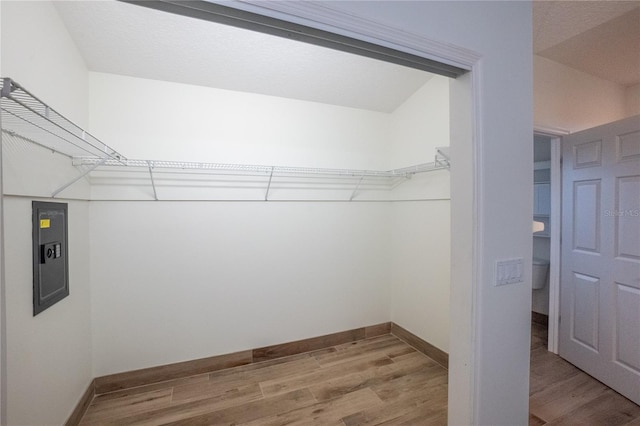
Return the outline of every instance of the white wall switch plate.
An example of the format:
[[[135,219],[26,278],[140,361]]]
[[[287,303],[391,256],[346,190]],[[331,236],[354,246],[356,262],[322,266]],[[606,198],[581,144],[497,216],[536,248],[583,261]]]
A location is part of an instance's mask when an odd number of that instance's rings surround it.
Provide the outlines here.
[[[523,258],[514,258],[516,259],[500,260],[496,262],[496,277],[495,286],[519,283],[524,281],[524,263]]]

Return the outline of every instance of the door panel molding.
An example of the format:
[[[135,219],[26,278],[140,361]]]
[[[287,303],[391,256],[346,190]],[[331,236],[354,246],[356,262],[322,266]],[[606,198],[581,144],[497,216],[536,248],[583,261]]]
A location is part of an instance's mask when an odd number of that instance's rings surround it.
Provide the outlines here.
[[[636,176],[632,176],[620,177],[616,179],[616,188],[615,192],[616,200],[615,211],[605,211],[605,215],[609,214],[614,216],[615,223],[615,256],[620,259],[624,259],[633,262],[640,262],[640,233],[634,232],[633,226],[640,218],[640,206],[638,202],[640,195],[640,175]]]
[[[601,166],[602,160],[602,140],[597,140],[576,145],[573,147],[574,169],[576,169]]]
[[[571,326],[571,338],[575,341],[596,352],[599,352],[599,332],[598,328],[599,320],[599,306],[597,302],[599,298],[600,278],[574,272],[573,274],[572,297]]]
[[[618,161],[640,161],[640,131],[635,131],[630,133],[622,134],[617,136],[617,153]]]
[[[576,181],[573,184],[573,218],[572,222],[573,228],[573,250],[584,252],[591,254],[600,254],[600,243],[601,225],[599,213],[601,209],[601,181],[597,179],[590,180]]]

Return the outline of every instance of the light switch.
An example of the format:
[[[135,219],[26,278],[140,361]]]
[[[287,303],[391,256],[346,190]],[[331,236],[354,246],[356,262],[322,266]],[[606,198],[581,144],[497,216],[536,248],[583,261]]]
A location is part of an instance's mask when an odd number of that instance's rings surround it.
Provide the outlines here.
[[[523,258],[514,258],[516,259],[500,260],[496,262],[496,277],[495,286],[519,283],[524,281],[524,263]]]

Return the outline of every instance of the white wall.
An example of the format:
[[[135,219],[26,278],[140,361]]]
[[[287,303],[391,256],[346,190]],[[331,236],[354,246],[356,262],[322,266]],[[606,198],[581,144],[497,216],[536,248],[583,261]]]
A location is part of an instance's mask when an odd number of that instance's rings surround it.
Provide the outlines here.
[[[561,129],[573,132],[586,129],[628,117],[628,108],[625,96],[625,88],[617,84],[585,73],[539,56],[534,56],[534,122],[536,126],[542,128]]]
[[[90,323],[88,206],[87,202],[69,202],[70,296],[37,316],[32,317],[31,214],[31,203],[28,199],[5,196],[4,203],[7,326],[7,424],[63,424],[87,387],[92,377]],[[2,75],[11,77],[61,112],[81,124],[87,122],[88,76],[85,66],[51,2],[4,2],[0,4],[2,11]],[[3,149],[6,183],[4,190],[20,192],[30,195],[47,193],[51,184],[40,174],[53,165],[41,158],[28,160],[18,141],[7,141]],[[30,173],[36,174],[38,179],[24,178]],[[22,179],[15,172],[21,173]]]
[[[91,207],[92,281],[95,376],[104,374],[226,353],[295,340],[388,321],[390,296],[388,290],[389,206],[383,203],[316,203],[248,202],[242,203],[188,202],[110,203],[94,202]]]
[[[92,210],[92,279],[93,285],[95,370],[98,375],[229,352],[371,324],[371,309],[377,322],[389,321],[389,290],[392,286],[391,319],[446,351],[448,339],[449,241],[449,203],[423,201],[407,203],[395,202],[392,207],[379,203],[354,207],[338,203],[320,204],[288,203],[277,207],[260,203],[154,203],[149,205],[97,203]],[[436,146],[448,145],[449,79],[435,76],[391,115],[334,106],[91,72],[91,129],[106,138],[122,152],[145,158],[232,162],[388,169],[433,161]],[[328,280],[322,274],[299,282],[310,289],[315,300],[340,300],[357,309],[349,314],[358,321],[346,320],[338,307],[330,311],[333,320],[325,318],[326,310],[300,309],[308,302],[295,291],[290,298],[282,298],[281,284],[301,274],[305,269],[323,271],[326,255],[316,255],[315,242],[333,234],[321,225],[330,216],[334,226],[344,226],[352,246],[363,254],[361,260],[342,252],[340,243],[332,251],[350,261],[337,269],[331,268],[339,287],[318,284]],[[304,311],[308,319],[290,325],[266,318],[262,308],[242,311],[233,332],[212,326],[232,314],[224,309],[193,309],[190,297],[203,301],[202,294],[218,294],[225,287],[221,307],[241,305],[244,297],[254,292],[253,281],[260,287],[274,288],[273,296],[260,298],[272,310],[287,312],[286,318]],[[172,234],[166,244],[182,251],[177,269],[190,271],[190,279],[181,279],[162,269],[172,264],[162,249],[148,260],[152,263],[130,261],[142,255],[136,250],[156,233],[174,218],[182,223],[179,234]],[[191,296],[171,303],[178,318],[186,316],[181,326],[160,329],[148,335],[146,319],[157,318],[168,302],[155,299],[165,291],[154,292],[153,303],[140,299],[143,311],[130,301],[145,297],[145,288],[173,288],[178,280]],[[401,186],[399,198],[417,199],[449,197],[449,174],[446,170],[416,177]],[[268,245],[275,264],[281,265],[276,273],[260,269],[261,276],[234,276],[234,267],[244,271],[233,258],[248,245],[256,249],[247,251],[241,262],[262,264],[261,253]],[[202,286],[208,265],[194,261],[207,246],[222,260],[209,285]],[[178,345],[162,346],[184,338],[185,328],[193,329],[195,334],[211,332],[218,338],[205,344],[190,338]],[[286,230],[298,221],[317,223],[306,237]],[[362,227],[353,210],[367,218],[368,239],[349,233]],[[242,232],[236,239],[208,237],[236,229],[250,229],[256,232]],[[124,189],[101,186],[93,192],[117,197]],[[128,229],[125,247],[114,237],[113,229]],[[260,321],[274,331],[267,337],[262,330],[248,326]],[[114,306],[131,306],[114,319],[110,313]],[[214,211],[203,235],[200,217]],[[366,298],[359,289],[363,281],[371,280]],[[245,222],[246,216],[266,219],[258,225]],[[146,351],[134,345],[147,334]],[[289,252],[292,237],[302,252]],[[124,274],[139,277],[132,281],[115,278]],[[130,214],[131,208],[143,209],[138,217]],[[260,236],[272,229],[280,230],[276,235]],[[374,275],[361,275],[374,264]],[[333,236],[321,244],[334,245]],[[156,264],[159,272],[148,272]],[[161,239],[151,245],[162,247]],[[325,288],[319,295],[312,289]],[[258,188],[258,198],[265,190]]]
[[[450,201],[424,201],[392,203],[392,254],[392,284],[391,317],[392,321],[446,352],[449,352],[450,276]]]
[[[23,2],[19,1],[3,1],[2,44],[2,55],[3,77],[11,77],[52,107],[73,121],[82,126],[86,125],[88,117],[87,104],[88,77],[86,67],[82,58],[53,5],[48,1]]]
[[[434,75],[417,91],[391,114],[392,143],[390,155],[391,167],[396,168],[411,166],[417,163],[433,161],[436,147],[449,146],[449,86],[450,78]]]
[[[389,119],[387,114],[363,110],[254,94],[91,72],[90,76],[91,86],[90,110],[91,130],[106,143],[131,158],[189,161],[323,167],[387,169],[389,160],[386,155]]]
[[[626,116],[630,116],[640,114],[640,84],[636,84],[636,85],[626,88],[625,93]]]
[[[50,197],[56,191],[78,177],[80,171],[75,167],[67,156],[61,155],[26,141],[18,136],[10,134],[3,134],[3,143],[4,196],[10,195],[40,197]],[[89,181],[82,179],[60,192],[57,196],[69,199],[76,199],[87,200],[91,193]]]
[[[94,359],[95,376],[259,347],[389,321],[389,293],[390,207],[387,203],[297,202],[93,202],[91,208],[91,259]],[[285,99],[111,75],[91,73],[91,130],[131,157],[198,161],[388,169],[388,139],[390,119],[387,114]]]
[[[435,201],[394,202],[392,206],[391,279],[392,292],[391,307],[391,320],[448,353],[449,331],[450,248],[450,215],[449,170],[440,170],[417,176],[399,186],[394,192],[394,197],[412,196]],[[435,75],[419,90],[392,114],[392,133],[391,156],[393,167],[405,167],[416,163],[433,161],[436,147],[449,145],[449,79]]]
[[[32,303],[31,220],[31,199],[7,197],[5,201],[5,228],[7,289],[8,393],[8,425],[36,425],[64,423],[91,381],[91,351],[89,267],[89,208],[87,202],[69,201],[69,281],[70,295],[61,301],[34,317]]]

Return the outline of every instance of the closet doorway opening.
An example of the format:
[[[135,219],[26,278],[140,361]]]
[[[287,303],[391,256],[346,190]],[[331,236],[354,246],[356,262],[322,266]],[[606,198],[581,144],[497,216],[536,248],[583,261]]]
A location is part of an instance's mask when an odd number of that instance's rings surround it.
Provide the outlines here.
[[[449,156],[451,83],[465,70],[424,58],[326,32],[205,2],[188,4],[161,2],[85,4],[69,2],[56,7],[93,69],[91,77],[91,129],[141,169],[136,176],[112,160],[91,171],[92,200],[106,207],[94,213],[98,221],[121,217],[114,201],[146,201],[139,217],[162,217],[169,207],[189,222],[188,214],[217,215],[216,220],[228,223],[226,233],[219,229],[208,250],[220,253],[227,249],[244,254],[250,270],[233,272],[239,261],[224,253],[228,267],[219,266],[214,275],[227,280],[226,296],[253,306],[252,295],[271,291],[280,297],[263,297],[263,303],[241,312],[255,320],[237,324],[234,335],[210,352],[229,353],[239,335],[254,347],[291,341],[391,321],[445,354],[449,352],[451,217]],[[100,375],[118,372],[112,361],[102,356],[113,343],[114,327],[106,306],[96,308],[95,352]],[[106,262],[96,262],[94,292],[101,294],[113,280]],[[201,324],[223,324],[232,311],[221,308],[195,324],[186,319],[183,327],[205,330]],[[142,271],[105,240],[96,259],[122,258],[125,270]],[[205,167],[185,175],[162,168],[162,160],[184,163],[197,161]],[[148,345],[153,364],[166,363],[171,349],[149,339]],[[198,246],[196,238],[171,237],[173,247]],[[233,169],[220,181],[209,174],[211,165]],[[121,305],[134,296],[124,288],[110,304]],[[309,316],[306,327],[287,321],[304,313]],[[118,227],[145,228],[143,224],[132,225],[129,213]],[[141,368],[144,356],[128,361],[128,369]],[[141,314],[131,312],[126,323],[141,324]],[[177,263],[199,275],[203,265]],[[129,350],[123,340],[119,359],[127,359]],[[94,232],[96,241],[108,239],[110,232]],[[279,272],[268,271],[265,261],[280,265]],[[112,35],[107,22],[123,22]],[[260,317],[265,330],[248,326]],[[140,29],[157,35],[152,41],[142,36]],[[171,288],[170,278],[153,285]],[[199,232],[184,225],[183,235]],[[123,196],[122,186],[133,188]],[[102,23],[101,31],[88,30]],[[191,357],[212,355],[192,352]],[[245,222],[249,216],[258,227]],[[341,242],[354,248],[343,250]],[[244,167],[257,168],[245,174]]]

